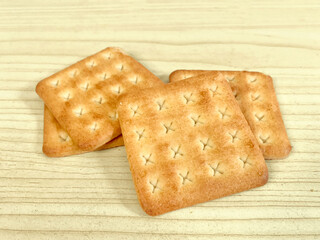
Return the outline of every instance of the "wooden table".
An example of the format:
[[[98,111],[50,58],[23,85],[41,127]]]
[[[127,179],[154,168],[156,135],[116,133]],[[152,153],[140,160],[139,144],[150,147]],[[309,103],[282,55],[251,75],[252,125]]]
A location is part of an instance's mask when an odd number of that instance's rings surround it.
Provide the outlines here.
[[[225,1],[194,3],[167,1],[89,1],[51,1],[2,0],[0,4],[0,223],[0,239],[205,239],[320,239],[320,26],[320,1],[247,1]],[[168,81],[168,76],[174,69],[240,69],[262,71],[273,76],[275,85],[283,116],[293,147],[292,153],[287,159],[267,161],[270,178],[266,186],[156,217],[149,217],[140,208],[132,182],[124,147],[57,159],[47,158],[42,152],[43,104],[34,91],[37,82],[63,68],[108,46],[119,46],[134,56],[164,81]]]

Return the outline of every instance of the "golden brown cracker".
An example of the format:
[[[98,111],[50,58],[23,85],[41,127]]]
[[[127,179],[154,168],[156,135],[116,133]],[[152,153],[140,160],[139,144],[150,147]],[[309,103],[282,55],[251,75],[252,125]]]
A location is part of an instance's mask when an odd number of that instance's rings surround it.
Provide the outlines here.
[[[259,72],[235,71],[216,71],[194,70],[177,70],[170,74],[170,82],[174,82],[209,72],[215,75],[220,72],[229,83],[236,99],[247,121],[259,143],[260,148],[263,154],[266,159],[280,159],[288,156],[292,148],[284,124],[273,84],[272,78],[269,76]]]
[[[147,87],[160,86],[164,83],[133,58],[124,53],[117,48],[107,48],[99,52],[78,62],[55,74],[39,82],[36,88],[36,92],[44,101],[46,105],[62,127],[66,130],[75,143],[82,149],[86,151],[94,150],[122,133],[117,119],[116,106],[118,97],[130,90]]]
[[[250,129],[231,91],[230,87],[223,77],[213,77],[211,73],[197,77],[197,81],[191,78],[186,80],[168,84],[161,87],[149,89],[143,89],[124,95],[119,101],[118,114],[131,171],[139,201],[144,211],[150,215],[157,215],[177,209],[229,195],[263,185],[267,182],[268,176],[267,167],[257,142]]]

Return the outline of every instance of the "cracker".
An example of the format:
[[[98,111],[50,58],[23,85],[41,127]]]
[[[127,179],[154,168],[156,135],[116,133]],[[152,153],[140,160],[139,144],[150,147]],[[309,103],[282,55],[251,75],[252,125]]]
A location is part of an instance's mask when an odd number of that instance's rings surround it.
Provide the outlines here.
[[[280,110],[273,84],[272,78],[269,76],[259,72],[235,71],[215,71],[193,70],[177,70],[170,74],[170,82],[174,82],[201,74],[210,72],[215,75],[219,73],[223,74],[226,80],[227,80],[240,107],[253,132],[259,143],[260,148],[264,155],[265,159],[279,159],[287,157],[292,149],[285,127]]]
[[[252,133],[235,99],[227,82],[221,76],[214,79],[210,74],[197,77],[197,83],[191,78],[187,80],[168,84],[162,87],[142,90],[124,95],[119,101],[118,114],[131,171],[139,201],[145,212],[150,215],[156,215],[239,192],[263,185],[267,182],[268,176],[267,167],[257,142]]]
[[[61,126],[56,120],[52,114],[45,105],[44,110],[44,120],[43,143],[43,151],[47,156],[52,157],[60,157],[72,155],[79,154],[86,152],[78,147],[72,140],[68,134]],[[123,139],[121,135],[110,141],[106,143],[97,149],[95,150],[100,150],[107,149],[120,146],[123,146]]]
[[[124,92],[140,88],[158,86],[165,84],[134,59],[121,51],[117,48],[107,48],[70,66],[63,70],[39,82],[36,88],[38,94],[63,128],[65,129],[76,144],[85,151],[93,150],[121,134],[119,123],[117,118],[116,107],[117,100]]]

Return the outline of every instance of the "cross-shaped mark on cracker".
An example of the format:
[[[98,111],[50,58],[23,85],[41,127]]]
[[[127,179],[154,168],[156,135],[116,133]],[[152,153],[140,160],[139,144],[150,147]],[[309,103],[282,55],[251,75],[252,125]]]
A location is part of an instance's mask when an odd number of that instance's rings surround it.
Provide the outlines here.
[[[218,87],[219,86],[214,86],[211,88],[209,88],[209,90],[212,94],[212,96],[219,95],[218,91],[217,93]]]
[[[254,78],[250,80],[249,79],[250,83],[253,83],[257,81],[257,78]]]
[[[109,59],[107,60],[111,59],[111,54],[112,53],[108,52],[104,54],[105,59]]]
[[[96,124],[98,123],[94,123],[90,128],[92,131],[96,131],[98,125]]]
[[[238,94],[237,90],[235,90],[232,92],[235,98],[238,99]]]
[[[228,117],[232,116],[227,113],[227,108],[224,109],[226,110],[218,110],[218,111],[221,115],[221,119],[223,119],[227,116]]]
[[[237,135],[238,133],[238,131],[234,131],[234,133],[229,133],[231,132],[227,133],[232,137],[232,143],[234,143],[235,139],[241,140],[240,139]]]
[[[119,86],[117,87],[112,91],[119,95],[121,92],[121,87]]]
[[[59,79],[57,80],[52,82],[52,84],[55,88],[56,87],[59,85],[60,81]]]
[[[203,141],[204,140],[200,140],[200,142],[203,146],[202,150],[206,150],[208,148],[212,148],[214,147],[210,144],[210,140],[208,137],[207,140]]]
[[[264,119],[264,114],[258,115],[259,114],[255,114],[255,116],[258,121],[262,121],[263,117]]]
[[[142,155],[142,157],[145,161],[144,165],[146,165],[150,163],[154,164],[153,163],[155,162],[151,161],[151,158],[152,154],[151,153],[148,155]]]
[[[150,185],[152,185],[152,193],[154,193],[156,189],[162,190],[161,189],[158,185],[158,181],[159,182],[157,178],[156,182],[153,183],[152,181],[149,181]]]
[[[114,114],[109,115],[109,117],[111,120],[116,121],[118,118],[118,113],[116,112],[112,113]]]
[[[228,77],[230,76],[226,76],[225,79],[229,82],[230,82],[234,81],[235,77],[236,76]]]
[[[130,107],[130,108],[133,112],[132,118],[133,117],[138,114],[141,114],[137,111],[139,110],[139,106],[135,106],[137,107]]]
[[[75,113],[78,117],[83,115],[84,113],[84,112],[83,108],[79,108],[79,109],[75,111]]]
[[[64,142],[68,141],[69,137],[66,133],[64,136],[61,134],[60,133],[59,138],[62,139],[60,140]]]
[[[248,156],[244,157],[246,158],[239,157],[239,160],[243,162],[243,168],[247,165],[245,164],[251,165],[251,163],[247,161],[249,160]]]
[[[95,62],[93,60],[90,65],[91,68],[95,66]]]
[[[75,69],[72,74],[73,78],[74,76],[75,78],[78,73],[78,71],[79,70]]]
[[[103,100],[103,98],[101,96],[99,97],[93,101],[99,104],[102,104]]]
[[[71,93],[68,93],[63,96],[63,97],[65,101],[68,101],[69,100],[71,95],[69,94]]]
[[[81,86],[81,88],[83,91],[87,91],[89,88],[89,83],[85,83],[85,84]]]
[[[195,117],[190,117],[193,122],[194,126],[196,126],[200,124],[204,124],[204,122],[200,121],[200,119],[201,115],[199,115]]]
[[[145,129],[144,129],[140,131],[136,131],[136,133],[138,136],[138,141],[140,141],[140,140],[143,136]]]
[[[161,100],[163,101],[157,101],[158,109],[160,111],[164,108],[165,100]]]
[[[185,79],[193,77],[193,74],[184,74],[183,78]]]
[[[251,94],[251,100],[254,101],[258,100],[260,98],[260,94]]]
[[[134,84],[136,84],[140,81],[139,80],[138,76],[133,77],[130,81]]]
[[[219,167],[220,163],[218,163],[215,168],[213,165],[208,164],[210,168],[211,168],[213,172],[213,176],[216,176],[218,174],[223,174],[223,173],[220,169],[219,171]]]
[[[107,73],[104,73],[103,78],[103,80],[106,80],[108,76]]]
[[[188,172],[184,175],[180,173],[179,174],[179,175],[182,179],[182,184],[183,186],[186,182],[187,181],[191,182],[193,181],[189,178],[188,174],[189,176],[189,171],[186,171]]]
[[[259,140],[260,139],[262,143],[267,143],[267,142],[270,137],[270,136],[265,137],[259,136]]]
[[[173,158],[176,158],[178,156],[183,156],[183,153],[180,152],[180,146],[181,148],[180,144],[177,148],[171,148],[171,149],[173,152]]]
[[[120,70],[118,71],[122,71],[124,68],[123,64],[121,64],[116,67]]]
[[[166,133],[165,131],[166,134],[170,132],[170,131],[174,131],[176,130],[172,128],[172,126],[173,122],[169,123],[171,124],[165,125],[167,124],[161,124],[164,126]]]
[[[192,99],[192,95],[194,94],[191,93],[189,94],[187,94],[183,95],[183,96],[185,100],[187,105],[189,102],[196,102]]]

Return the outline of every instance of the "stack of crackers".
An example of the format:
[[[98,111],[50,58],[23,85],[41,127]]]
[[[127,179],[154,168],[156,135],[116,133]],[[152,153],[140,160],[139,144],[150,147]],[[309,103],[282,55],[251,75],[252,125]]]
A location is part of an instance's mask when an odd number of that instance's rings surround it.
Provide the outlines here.
[[[259,72],[228,71],[178,70],[170,74],[170,83],[165,84],[141,64],[118,48],[107,48],[39,82],[35,90],[45,103],[44,112],[44,132],[43,152],[49,157],[59,157],[125,145],[131,172],[140,204],[147,214],[156,215],[264,185],[268,179],[268,172],[265,159],[280,159],[288,156],[291,147],[282,118],[271,77]]]

